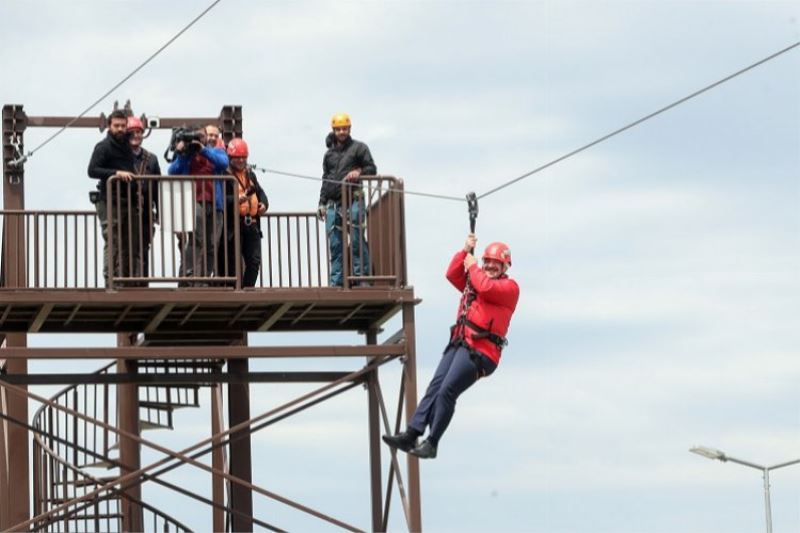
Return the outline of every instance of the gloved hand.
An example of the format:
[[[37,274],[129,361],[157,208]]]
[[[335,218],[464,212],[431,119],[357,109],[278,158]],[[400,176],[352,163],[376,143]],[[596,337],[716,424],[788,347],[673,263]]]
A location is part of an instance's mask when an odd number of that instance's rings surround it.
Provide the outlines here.
[[[324,204],[319,204],[317,212],[317,216],[320,221],[324,221],[326,217],[327,210],[327,206]]]

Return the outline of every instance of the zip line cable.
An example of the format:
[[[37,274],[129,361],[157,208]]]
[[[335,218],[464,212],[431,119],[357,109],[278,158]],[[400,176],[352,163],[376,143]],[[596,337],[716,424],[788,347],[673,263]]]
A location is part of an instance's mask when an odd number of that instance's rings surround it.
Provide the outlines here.
[[[249,165],[252,169],[257,170],[263,173],[268,173],[297,178],[325,182],[330,182],[339,184],[343,183],[341,181],[327,178],[323,178],[295,173],[287,172],[273,169],[263,168],[256,165]],[[440,194],[406,190],[402,189],[387,188],[388,191],[428,197],[462,202],[467,200],[464,198]],[[359,186],[357,182],[353,182],[352,186]]]
[[[17,164],[23,162],[58,136],[64,131],[90,111],[117,89],[131,78],[175,41],[184,33],[223,0],[214,0],[210,5],[185,26],[176,34],[131,72],[78,115],[48,138],[25,155],[21,157]]]
[[[565,160],[587,149],[638,125],[718,86],[795,48],[800,46],[800,40],[791,45],[738,71],[666,106],[593,141],[516,178],[502,184],[478,196],[478,199],[484,198],[537,173],[555,164]]]
[[[800,46],[800,40],[791,45],[764,58],[725,77],[645,116],[572,151],[511,180],[489,190],[477,196],[478,200],[484,198],[552,166],[611,138],[704,93],[773,59]],[[268,173],[276,174],[290,177],[320,181],[328,181],[340,183],[338,181],[272,169],[268,169],[252,166],[252,168]],[[467,201],[466,198],[430,193],[398,190],[398,192],[441,199],[460,201]]]
[[[578,154],[590,148],[622,133],[694,98],[800,46],[800,40],[785,48],[778,51],[725,77],[651,113],[632,122],[572,151],[487,191],[477,196],[477,200],[482,199]],[[214,0],[210,5],[129,74],[89,106],[83,112],[25,155],[19,154],[18,158],[11,164],[22,164],[37,151],[46,145],[82,117],[143,68],[223,0]],[[309,180],[342,183],[338,181],[273,169],[262,168],[251,164],[251,168],[262,172]],[[387,189],[395,192],[446,200],[464,202],[466,198],[440,194],[417,191],[393,189]]]

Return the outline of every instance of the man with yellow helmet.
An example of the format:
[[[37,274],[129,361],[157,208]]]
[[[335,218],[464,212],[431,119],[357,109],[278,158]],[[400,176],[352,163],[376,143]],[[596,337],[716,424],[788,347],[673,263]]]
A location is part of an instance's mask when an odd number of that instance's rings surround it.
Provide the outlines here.
[[[321,220],[325,220],[330,250],[330,268],[329,285],[343,287],[343,244],[342,223],[342,182],[356,184],[361,176],[371,176],[378,172],[367,145],[352,138],[350,134],[352,124],[349,115],[340,112],[332,117],[331,124],[332,131],[327,135],[326,142],[327,150],[323,159],[323,181],[320,193],[318,213]],[[351,236],[352,266],[354,276],[369,275],[369,253],[364,235],[365,217],[365,206],[360,187],[354,185],[351,195],[352,203],[347,208],[347,214],[350,218],[352,232]]]

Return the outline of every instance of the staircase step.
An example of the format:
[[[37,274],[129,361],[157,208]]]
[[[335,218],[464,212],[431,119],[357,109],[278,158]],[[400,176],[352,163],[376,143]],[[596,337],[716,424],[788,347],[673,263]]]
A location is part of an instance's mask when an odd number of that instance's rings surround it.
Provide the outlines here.
[[[70,516],[69,521],[80,520],[94,520],[117,519],[122,519],[123,515],[120,513],[110,513],[106,514],[100,513],[102,514],[78,514]]]
[[[155,409],[167,411],[173,411],[177,409],[193,407],[199,407],[199,403],[197,404],[179,404],[162,402],[154,401],[145,401],[139,400],[139,407],[146,408]]]
[[[137,362],[138,369],[185,371],[181,373],[207,373],[220,370],[224,366],[225,361],[221,359],[142,359]]]
[[[68,485],[73,485],[76,487],[94,486],[99,484],[104,484],[114,480],[118,477],[116,476],[102,476],[95,479],[85,478],[69,480],[65,483]]]
[[[103,467],[107,469],[114,468],[116,465],[108,461],[102,459],[98,459],[97,461],[89,463],[85,463],[77,466],[79,468],[99,468]],[[119,461],[119,458],[109,458],[115,461]]]
[[[159,386],[147,385],[149,386],[139,388],[139,402],[140,406],[148,406],[165,408],[172,407],[199,407],[199,386]]]
[[[162,424],[155,422],[147,421],[142,419],[139,424],[140,431],[152,430],[159,429],[170,429],[170,430],[174,429],[174,426]]]

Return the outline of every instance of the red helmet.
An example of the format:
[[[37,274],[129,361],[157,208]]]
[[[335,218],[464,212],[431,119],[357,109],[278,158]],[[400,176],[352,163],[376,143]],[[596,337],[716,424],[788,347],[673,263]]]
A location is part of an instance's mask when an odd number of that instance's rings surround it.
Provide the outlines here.
[[[144,128],[143,124],[140,118],[132,116],[127,117],[127,122],[126,131],[129,132],[133,130],[137,129],[143,132]]]
[[[227,152],[228,156],[232,158],[237,157],[248,157],[249,153],[248,145],[243,139],[239,138],[233,138],[229,143],[227,148]]]
[[[485,248],[482,258],[483,260],[492,259],[500,262],[508,266],[511,266],[511,254],[509,246],[501,242],[492,242]]]

